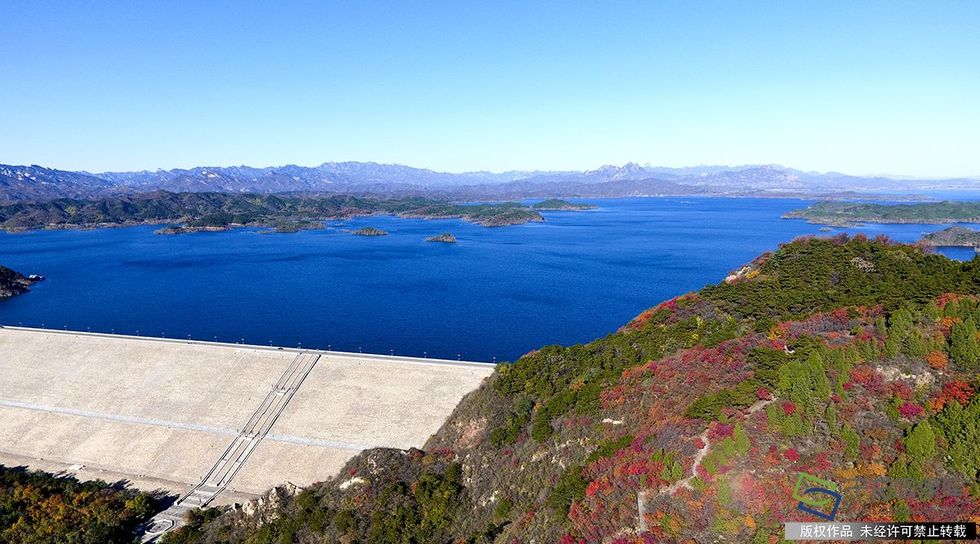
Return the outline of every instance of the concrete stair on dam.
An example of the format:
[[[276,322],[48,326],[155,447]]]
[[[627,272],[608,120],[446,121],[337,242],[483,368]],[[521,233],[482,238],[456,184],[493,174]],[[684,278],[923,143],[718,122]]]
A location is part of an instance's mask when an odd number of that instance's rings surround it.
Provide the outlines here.
[[[142,542],[155,542],[165,533],[182,525],[188,511],[206,506],[219,494],[224,490],[241,468],[260,441],[266,436],[287,405],[320,358],[320,354],[299,352],[236,437],[204,477],[201,482],[166,510],[158,514],[149,522],[142,538]]]

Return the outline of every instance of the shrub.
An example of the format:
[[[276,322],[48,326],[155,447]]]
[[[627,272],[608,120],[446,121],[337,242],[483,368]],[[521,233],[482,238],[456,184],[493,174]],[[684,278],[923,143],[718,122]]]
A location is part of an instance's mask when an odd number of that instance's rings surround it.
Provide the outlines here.
[[[548,506],[549,506],[561,515],[567,514],[573,501],[584,497],[588,482],[582,477],[582,465],[572,465],[566,470],[559,479],[552,490],[547,501]]]
[[[933,350],[926,356],[926,360],[932,369],[945,370],[948,365],[948,356],[944,352],[937,350]]]
[[[630,445],[635,438],[631,435],[627,434],[619,438],[606,440],[602,441],[598,446],[586,459],[585,464],[588,465],[602,458],[614,456],[613,455],[618,451]]]
[[[918,416],[922,414],[923,410],[922,406],[912,403],[908,402],[904,402],[899,406],[898,411],[899,415],[906,418],[913,418]]]
[[[534,405],[532,400],[526,396],[520,396],[515,404],[513,409],[507,418],[507,422],[504,426],[493,429],[490,435],[490,441],[493,446],[498,447],[509,444],[513,444],[523,431],[525,427],[530,420],[532,410]]]

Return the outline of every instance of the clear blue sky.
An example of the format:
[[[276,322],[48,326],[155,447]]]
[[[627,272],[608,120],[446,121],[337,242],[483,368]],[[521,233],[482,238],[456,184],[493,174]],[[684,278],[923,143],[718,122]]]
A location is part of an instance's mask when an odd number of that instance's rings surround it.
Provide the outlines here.
[[[778,163],[805,169],[932,176],[980,176],[980,1],[780,2],[612,2],[283,2],[207,1],[76,2],[5,0],[0,5],[0,162],[94,171],[212,165],[313,165],[332,160],[395,162],[443,170],[582,169],[630,161],[667,165]]]

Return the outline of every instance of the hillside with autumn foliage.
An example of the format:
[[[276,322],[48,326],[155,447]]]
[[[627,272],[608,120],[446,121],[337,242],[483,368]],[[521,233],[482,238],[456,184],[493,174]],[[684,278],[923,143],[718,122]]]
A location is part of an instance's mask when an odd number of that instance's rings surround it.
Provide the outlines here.
[[[17,467],[0,466],[0,543],[58,544],[63,543],[96,544],[132,542],[135,530],[167,502],[167,497],[135,490],[120,482],[112,484],[101,481],[82,482],[71,476],[59,476]]]
[[[792,487],[800,471],[836,483],[843,494],[837,520],[980,521],[980,398],[977,394],[980,351],[978,342],[980,262],[956,262],[923,249],[876,238],[797,239],[743,267],[717,285],[661,303],[607,337],[572,347],[548,346],[500,367],[478,390],[468,395],[423,450],[368,450],[352,460],[338,477],[293,493],[281,488],[250,508],[197,513],[189,525],[167,537],[169,542],[565,542],[778,542],[784,521],[816,519],[797,509]]]

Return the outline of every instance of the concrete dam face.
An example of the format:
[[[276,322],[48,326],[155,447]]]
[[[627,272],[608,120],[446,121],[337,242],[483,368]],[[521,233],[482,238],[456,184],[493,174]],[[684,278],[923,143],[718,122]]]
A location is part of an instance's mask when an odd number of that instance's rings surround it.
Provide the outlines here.
[[[145,490],[164,489],[183,496],[180,504],[187,508],[213,501],[218,504],[250,498],[286,481],[303,486],[335,476],[344,463],[360,451],[372,447],[418,448],[444,422],[461,398],[494,370],[489,364],[288,349],[0,327],[0,464],[71,473],[82,479],[127,480]]]

